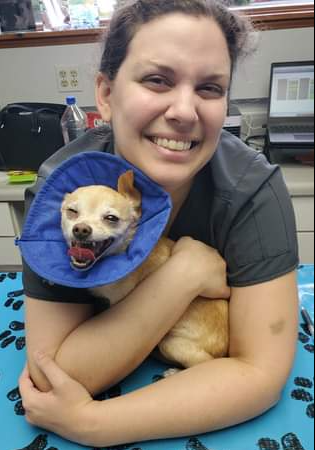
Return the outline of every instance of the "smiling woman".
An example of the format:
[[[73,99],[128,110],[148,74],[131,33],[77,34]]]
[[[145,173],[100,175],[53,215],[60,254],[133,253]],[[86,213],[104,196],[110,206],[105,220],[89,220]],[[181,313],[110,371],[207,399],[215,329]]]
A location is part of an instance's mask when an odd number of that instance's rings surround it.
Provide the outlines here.
[[[64,160],[77,153],[93,150],[92,159],[97,161],[99,152],[116,154],[119,164],[130,164],[163,190],[142,208],[144,217],[166,191],[173,201],[172,213],[163,224],[164,235],[176,242],[167,261],[149,275],[118,304],[108,311],[94,315],[97,301],[88,291],[89,274],[104,273],[102,263],[117,270],[110,258],[99,261],[84,277],[84,284],[71,283],[57,264],[59,285],[54,284],[48,272],[48,282],[24,264],[24,285],[28,298],[26,304],[26,327],[30,376],[41,391],[51,391],[47,396],[34,390],[26,372],[28,390],[22,392],[27,399],[29,420],[79,442],[98,447],[118,445],[122,443],[198,434],[238,424],[263,413],[277,402],[293,363],[297,331],[297,294],[295,272],[298,262],[295,221],[291,201],[278,167],[269,165],[265,158],[222,129],[226,114],[231,79],[237,59],[248,52],[252,28],[245,18],[240,17],[217,0],[128,0],[123,8],[117,11],[110,24],[96,86],[96,101],[101,117],[111,126],[93,130],[62,149],[43,165],[41,182]],[[97,394],[130,374],[161,342],[166,335],[182,350],[176,359],[186,367],[184,352],[193,347],[175,331],[179,320],[199,295],[213,300],[230,298],[229,319],[230,348],[228,358],[209,359],[201,365],[200,350],[194,347],[195,367],[127,396],[103,402],[94,402],[86,393]],[[50,355],[60,367],[55,373],[60,380],[64,371],[78,382],[67,377],[68,395],[64,398],[60,390],[50,388],[56,386],[53,374],[47,372],[33,355],[39,346],[44,353]],[[78,225],[71,222],[69,236],[76,235],[74,257],[89,258],[91,249],[77,250],[77,241],[90,232],[82,216]],[[146,231],[138,241],[136,236],[131,245],[139,245],[135,257],[142,252],[145,239],[159,235],[143,217]],[[69,218],[80,216],[80,204],[69,204]],[[98,215],[102,224],[104,215],[118,215],[111,210]],[[81,170],[79,177],[66,177],[71,182],[84,176]],[[42,211],[35,200],[37,219]],[[143,195],[147,192],[147,185],[138,191]],[[28,199],[38,190],[39,185],[28,195]],[[71,159],[64,163],[71,170]],[[197,319],[202,323],[206,317],[202,315]],[[281,320],[285,325],[282,330],[278,326]]]

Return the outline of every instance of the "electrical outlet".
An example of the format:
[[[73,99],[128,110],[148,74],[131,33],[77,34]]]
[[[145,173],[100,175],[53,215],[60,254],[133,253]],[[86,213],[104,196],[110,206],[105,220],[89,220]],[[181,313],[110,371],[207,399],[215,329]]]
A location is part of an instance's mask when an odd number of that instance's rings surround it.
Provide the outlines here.
[[[58,90],[60,92],[79,92],[83,90],[82,87],[80,68],[77,66],[55,66],[56,78]]]

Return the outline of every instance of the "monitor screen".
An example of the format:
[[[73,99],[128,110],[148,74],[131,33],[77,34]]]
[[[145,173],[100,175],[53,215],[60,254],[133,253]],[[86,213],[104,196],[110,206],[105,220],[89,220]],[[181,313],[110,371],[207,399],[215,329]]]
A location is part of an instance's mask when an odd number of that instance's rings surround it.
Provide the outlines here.
[[[274,65],[272,69],[271,86],[270,111],[270,117],[276,118],[279,117],[307,117],[314,116],[314,65]]]

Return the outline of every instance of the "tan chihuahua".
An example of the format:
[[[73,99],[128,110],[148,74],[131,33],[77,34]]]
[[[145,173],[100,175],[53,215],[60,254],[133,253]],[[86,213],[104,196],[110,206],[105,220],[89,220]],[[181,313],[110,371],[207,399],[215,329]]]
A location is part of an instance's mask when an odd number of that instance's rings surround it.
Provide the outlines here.
[[[93,186],[83,187],[65,196],[61,211],[62,215],[62,230],[69,247],[72,265],[79,269],[89,269],[98,259],[125,252],[135,235],[141,216],[141,194],[134,186],[134,176],[133,171],[128,171],[119,178],[117,191],[104,186]],[[229,343],[228,302],[224,300],[211,300],[198,297],[191,305],[181,319],[160,343],[158,347],[163,357],[169,362],[181,367],[188,368],[214,358],[227,356]],[[159,241],[146,261],[135,271],[122,280],[112,284],[91,289],[93,295],[99,298],[107,298],[112,306],[124,299],[138,284],[159,267],[170,257],[174,243],[170,240],[163,237]]]

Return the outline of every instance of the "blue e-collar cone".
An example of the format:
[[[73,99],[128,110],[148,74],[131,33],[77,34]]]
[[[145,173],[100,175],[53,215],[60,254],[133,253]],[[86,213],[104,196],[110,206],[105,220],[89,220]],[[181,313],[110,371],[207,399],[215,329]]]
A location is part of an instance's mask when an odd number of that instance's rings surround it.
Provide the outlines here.
[[[127,276],[146,260],[161,236],[168,222],[172,207],[170,196],[158,185],[136,168],[123,159],[106,153],[90,151],[81,153],[65,161],[47,178],[46,182],[35,198],[33,202],[26,220],[21,238],[18,242],[23,258],[33,271],[43,278],[57,284],[69,287],[80,288],[90,288],[113,283]],[[80,187],[92,185],[103,185],[116,189],[120,175],[131,169],[135,172],[135,185],[142,195],[142,217],[134,239],[124,254],[113,256],[99,260],[89,271],[79,271],[72,268],[68,254],[68,247],[62,233],[61,224],[61,207],[65,194],[72,192]]]

